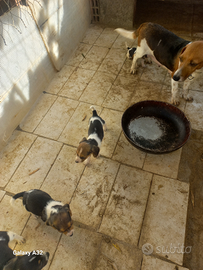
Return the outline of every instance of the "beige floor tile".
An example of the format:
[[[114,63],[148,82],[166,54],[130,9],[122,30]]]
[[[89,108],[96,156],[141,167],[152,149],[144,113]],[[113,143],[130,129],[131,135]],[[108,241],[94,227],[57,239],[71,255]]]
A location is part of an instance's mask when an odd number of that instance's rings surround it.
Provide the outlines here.
[[[89,120],[92,115],[92,111],[90,108],[90,104],[83,103],[81,102],[75,111],[73,115],[62,133],[59,139],[59,141],[61,141],[70,145],[72,145],[76,147],[80,144],[79,143],[83,138],[88,136],[88,128]],[[100,116],[100,110],[102,109],[96,106],[95,108],[97,111]]]
[[[54,94],[58,94],[58,93],[75,69],[75,67],[66,65],[64,65],[64,66],[55,76],[51,82],[46,90],[46,92]]]
[[[108,109],[105,108],[102,112],[100,116],[105,120],[107,126],[107,130],[104,134],[104,139],[103,139],[101,148],[100,153],[102,155],[111,158],[112,156],[117,143],[120,135],[121,133],[121,121],[122,113],[120,112]]]
[[[80,166],[79,164],[75,163],[76,149],[72,147],[67,146],[63,146],[63,147],[56,160],[48,175],[43,183],[41,189],[49,193],[55,200],[59,200],[64,202],[65,203],[70,203],[70,200],[77,185],[82,173],[84,169],[84,166]]]
[[[57,140],[74,112],[75,108],[78,106],[78,102],[73,100],[61,97],[58,97],[57,99],[46,115],[35,130],[35,133],[45,137]]]
[[[102,222],[100,229],[100,232],[110,236],[117,239],[124,241],[130,244],[137,245],[139,238],[140,234],[149,192],[152,175],[151,173],[144,172],[140,170],[123,165],[121,166],[114,185],[112,191]]]
[[[100,65],[109,51],[109,49],[104,47],[94,46],[93,46],[82,61],[79,66],[80,67],[84,69],[95,70],[97,70]]]
[[[57,142],[42,138],[38,138],[34,143],[24,159],[18,168],[15,173],[6,187],[6,190],[13,193],[21,192],[21,191],[39,188],[44,180],[44,179],[51,167],[54,161],[62,146],[62,144]]]
[[[79,69],[75,70],[68,80],[59,93],[59,95],[60,95],[73,99],[79,99],[85,89],[92,78],[95,72],[95,71],[78,68]]]
[[[6,192],[2,190],[0,190],[0,203],[3,198]]]
[[[135,88],[135,77],[129,77],[127,78],[122,76],[118,76],[116,80],[107,95],[107,96],[104,101],[103,106],[106,107],[113,109],[124,111],[127,107],[130,101]]]
[[[102,63],[99,68],[99,71],[107,72],[115,74],[118,74],[125,60],[126,54],[126,53],[124,50],[120,49],[114,49],[114,48],[109,51],[109,52]]]
[[[174,247],[178,247],[184,245],[187,211],[189,188],[189,184],[163,177],[159,176],[154,176],[151,189],[144,221],[142,229],[141,237],[140,242],[140,249],[144,244],[148,243],[152,245],[154,250],[154,254],[165,257],[166,253],[165,254],[166,248]],[[166,254],[169,260],[182,265],[183,261],[183,253],[173,251]]]
[[[112,260],[116,265],[119,270],[140,270],[142,257],[142,252],[139,250],[130,246],[126,246],[117,241],[114,241],[108,238],[103,238],[102,244],[101,247],[101,252],[98,258],[95,270],[112,270],[113,268],[111,264],[108,259]]]
[[[115,160],[125,164],[140,168],[144,167],[143,166],[146,155],[147,154],[137,149],[128,142],[123,133],[122,133],[115,150],[112,158]]]
[[[78,67],[80,63],[86,55],[92,46],[92,45],[81,43],[80,43],[73,53],[70,59],[67,63],[66,65],[75,66],[73,67]]]
[[[95,228],[96,230],[99,226],[109,197],[110,192],[116,176],[119,166],[117,162],[107,159],[100,157],[94,162],[93,162],[86,167],[82,177],[75,193],[71,202],[71,209],[74,214],[74,219],[77,221]]]
[[[22,245],[17,245],[14,249],[18,251],[20,250],[32,252],[33,251],[38,251],[44,254],[45,252],[49,252],[50,254],[49,260],[47,264],[43,269],[44,270],[48,270],[50,264],[58,243],[61,235],[58,231],[51,227],[46,225],[41,219],[36,217],[33,214],[26,225],[22,235],[26,240],[26,243]],[[68,236],[66,236],[66,240],[69,241]]]
[[[137,84],[136,84],[134,93],[131,100],[130,105],[132,105],[135,103],[146,100],[159,100],[160,95],[161,91],[162,85],[158,83],[149,82],[145,82],[141,81]]]
[[[8,230],[12,231],[20,235],[30,215],[30,213],[26,211],[23,205],[22,204],[22,200],[16,200],[14,206],[12,207],[10,203],[10,201],[11,197],[7,195],[6,194],[1,202],[0,212],[1,218],[0,231]]]
[[[202,75],[203,77],[203,72],[202,70],[198,70],[196,73],[196,75],[195,79],[191,80],[190,83],[189,89],[201,91],[203,91],[203,82]]]
[[[51,265],[50,270],[63,270],[67,269],[76,270],[80,269],[83,270],[87,270],[94,269],[93,266],[94,262],[98,255],[98,251],[100,246],[101,241],[101,237],[99,234],[75,227],[75,231],[74,234],[71,238],[67,239],[67,236],[63,236],[56,251],[55,255],[54,260]]]
[[[112,46],[118,35],[114,30],[115,29],[109,28],[105,28],[104,30],[96,41],[95,44],[96,45],[110,48]]]
[[[138,78],[140,78],[144,70],[143,66],[142,68],[141,66],[141,62],[142,61],[138,60],[139,67],[137,71],[137,74],[131,74],[130,71],[132,64],[132,60],[127,58],[126,59],[120,71],[119,75],[125,76],[127,79],[127,77],[131,78],[135,78],[135,80],[136,82]]]
[[[163,82],[166,76],[167,72],[167,70],[162,67],[159,67],[156,63],[152,63],[152,64],[146,66],[141,77],[141,80],[147,81],[160,82],[160,83]]]
[[[82,42],[88,44],[94,44],[96,40],[97,40],[101,33],[102,33],[103,29],[101,26],[93,24],[91,24],[85,35],[85,36]]]
[[[38,125],[46,114],[57,98],[58,97],[53,95],[47,94],[42,94],[39,99],[35,106],[31,109],[27,115],[19,125],[22,130],[30,132],[33,132]]]
[[[4,148],[0,153],[0,186],[3,187],[7,184],[15,171],[25,156],[31,146],[36,138],[36,137],[37,136],[18,131],[14,131],[13,135],[12,135],[7,144]]]
[[[149,256],[144,256],[143,259],[142,266],[141,270],[158,270],[156,269],[173,270],[175,269],[180,270],[189,270],[189,269],[182,267],[178,265],[173,264],[165,261],[160,260],[160,259]]]
[[[143,169],[147,171],[151,172],[164,176],[176,179],[177,178],[179,165],[180,160],[181,156],[182,148],[167,154],[153,155],[155,154],[147,154],[147,155],[145,160]]]
[[[198,130],[203,130],[203,124],[202,126],[203,120],[203,93],[198,91],[190,91],[190,93],[193,97],[194,100],[191,102],[187,102],[186,105],[185,113],[188,117],[191,123],[192,128]]]
[[[95,74],[81,96],[80,101],[88,102],[92,104],[101,105],[102,105],[103,102],[116,77],[116,75],[109,73],[99,72],[99,71],[95,73]]]

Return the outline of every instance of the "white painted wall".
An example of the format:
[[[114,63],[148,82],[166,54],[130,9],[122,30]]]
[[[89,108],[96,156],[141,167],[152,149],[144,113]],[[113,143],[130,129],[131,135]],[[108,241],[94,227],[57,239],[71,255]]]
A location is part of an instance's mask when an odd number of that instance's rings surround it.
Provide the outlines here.
[[[5,24],[0,23],[0,33],[3,37],[2,39],[0,35],[0,148],[5,144],[13,131],[30,109],[39,96],[47,87],[56,72],[60,70],[67,61],[74,50],[83,37],[89,26],[91,20],[89,0],[43,0],[41,7],[36,1],[31,10],[27,7],[17,8],[12,9],[12,15],[9,12],[1,16],[1,21]]]

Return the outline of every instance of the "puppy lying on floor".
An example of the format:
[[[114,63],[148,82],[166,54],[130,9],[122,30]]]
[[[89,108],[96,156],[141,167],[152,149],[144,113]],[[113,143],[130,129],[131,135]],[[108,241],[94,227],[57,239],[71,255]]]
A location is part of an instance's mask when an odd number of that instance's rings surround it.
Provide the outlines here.
[[[51,226],[60,232],[64,234],[68,234],[70,236],[74,235],[73,234],[73,222],[71,218],[72,213],[68,204],[65,204],[65,205],[61,202],[53,200],[50,195],[43,191],[36,189],[32,189],[34,190],[26,191],[22,192],[15,195],[11,198],[11,204],[13,205],[15,200],[21,197],[23,197],[23,205],[25,206],[26,210],[36,215],[41,217],[41,218],[46,224],[47,225]]]
[[[137,60],[144,55],[146,55],[160,65],[166,68],[171,74],[172,96],[171,102],[176,105],[180,104],[179,103],[179,95],[178,82],[184,82],[183,89],[183,96],[188,102],[194,99],[189,95],[188,90],[191,78],[195,76],[193,72],[203,67],[203,41],[197,41],[191,42],[179,37],[173,33],[163,27],[159,25],[154,23],[147,22],[142,24],[136,31],[128,31],[124,29],[120,28],[115,29],[119,34],[125,37],[130,39],[134,39],[138,38],[138,44],[136,52],[133,58],[133,62],[131,68],[131,73],[133,74],[137,72]]]
[[[9,247],[9,243],[14,240],[18,242],[18,244],[24,243],[25,239],[21,236],[17,234],[10,231],[0,231],[0,270],[41,270],[47,263],[49,258],[49,254],[47,251],[46,253],[41,255],[37,255],[32,252],[29,256],[27,255],[19,256],[15,256],[13,250]]]
[[[89,121],[88,136],[88,138],[84,137],[81,142],[80,142],[76,152],[77,154],[75,161],[77,163],[84,162],[85,166],[89,163],[91,154],[93,154],[94,157],[98,157],[100,151],[101,143],[103,139],[104,135],[104,130],[106,130],[106,126],[105,122],[102,118],[97,115],[97,111],[95,110],[93,106],[91,106],[92,112],[92,116]]]

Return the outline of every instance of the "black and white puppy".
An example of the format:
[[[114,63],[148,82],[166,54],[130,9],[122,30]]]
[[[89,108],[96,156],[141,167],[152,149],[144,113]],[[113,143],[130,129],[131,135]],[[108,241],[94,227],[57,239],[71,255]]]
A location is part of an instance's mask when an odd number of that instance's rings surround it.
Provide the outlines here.
[[[85,166],[86,165],[90,162],[91,153],[94,157],[98,157],[100,150],[101,145],[104,135],[104,130],[106,130],[106,125],[104,120],[99,116],[98,116],[97,112],[93,106],[91,106],[92,112],[92,116],[89,121],[88,134],[88,138],[84,137],[81,142],[80,142],[76,152],[77,153],[75,161],[77,163],[84,162]]]
[[[137,48],[135,47],[129,47],[126,41],[125,43],[127,51],[126,58],[127,56],[127,58],[132,60],[134,56],[136,53]],[[152,64],[152,63],[151,59],[146,56],[148,55],[144,55],[144,57],[143,55],[141,59],[140,57],[140,65],[143,67],[145,67],[145,64]]]
[[[63,204],[62,202],[53,200],[49,194],[43,191],[36,189],[32,189],[34,190],[26,191],[22,192],[15,195],[11,198],[11,204],[13,205],[15,200],[21,197],[23,197],[23,205],[25,206],[26,210],[32,213],[37,216],[40,216],[43,221],[47,223],[45,224],[51,226],[60,232],[64,234],[68,234],[70,236],[74,235],[73,234],[73,222],[71,218],[72,213],[70,209],[69,204]]]
[[[0,231],[0,270],[41,270],[47,263],[49,258],[49,254],[47,251],[45,254],[39,255],[34,254],[34,252],[30,252],[30,256],[26,255],[20,256],[15,256],[13,250],[9,247],[9,243],[14,240],[18,242],[18,244],[21,244],[25,242],[25,239],[21,236],[17,234],[10,231]]]

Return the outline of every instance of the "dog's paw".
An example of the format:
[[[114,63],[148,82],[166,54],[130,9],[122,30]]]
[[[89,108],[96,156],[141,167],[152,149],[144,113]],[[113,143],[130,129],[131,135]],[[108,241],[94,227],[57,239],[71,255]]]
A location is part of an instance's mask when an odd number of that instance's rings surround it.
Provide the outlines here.
[[[183,98],[187,101],[191,101],[189,102],[193,101],[193,97],[189,95],[185,95],[187,96],[183,95]]]
[[[179,106],[180,102],[178,98],[172,98],[171,101],[172,104],[176,106]]]
[[[130,73],[131,74],[137,74],[137,69],[133,68],[131,68]]]
[[[21,244],[25,244],[26,243],[26,239],[21,236],[18,236],[17,243],[21,245]]]

